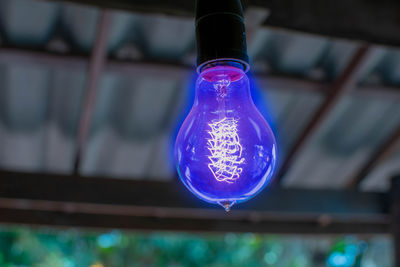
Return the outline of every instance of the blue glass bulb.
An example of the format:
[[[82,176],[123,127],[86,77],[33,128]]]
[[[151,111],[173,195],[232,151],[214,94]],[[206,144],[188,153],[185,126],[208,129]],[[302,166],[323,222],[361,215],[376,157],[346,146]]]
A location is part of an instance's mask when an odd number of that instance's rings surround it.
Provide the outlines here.
[[[180,179],[191,192],[201,199],[211,203],[220,204],[228,211],[233,204],[245,201],[251,198],[261,191],[270,182],[276,163],[276,144],[274,136],[269,126],[252,101],[250,93],[248,77],[242,69],[228,64],[214,64],[207,68],[203,68],[196,82],[196,91],[194,104],[189,114],[180,128],[175,145],[175,161]]]

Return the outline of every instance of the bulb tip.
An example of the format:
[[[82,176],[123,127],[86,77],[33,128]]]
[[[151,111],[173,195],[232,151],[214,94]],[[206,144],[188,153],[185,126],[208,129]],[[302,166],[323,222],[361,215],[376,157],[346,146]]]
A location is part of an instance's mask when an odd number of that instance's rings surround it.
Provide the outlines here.
[[[226,212],[228,212],[232,209],[230,208],[236,203],[233,201],[223,201],[218,203],[224,208]]]

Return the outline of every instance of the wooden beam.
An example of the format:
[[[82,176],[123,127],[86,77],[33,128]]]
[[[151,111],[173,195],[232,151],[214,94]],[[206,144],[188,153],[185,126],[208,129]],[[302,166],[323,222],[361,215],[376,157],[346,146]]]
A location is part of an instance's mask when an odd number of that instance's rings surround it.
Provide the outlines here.
[[[18,48],[4,47],[0,47],[0,64],[8,64],[13,61],[18,64],[31,65],[38,65],[52,69],[79,70],[84,70],[88,68],[89,64],[89,56],[69,54],[62,54],[45,51],[38,51]],[[163,62],[139,61],[132,61],[120,60],[112,58],[108,58],[104,63],[103,72],[107,72],[134,77],[141,77],[145,76],[152,77],[159,77],[183,80],[191,75],[195,72],[195,68],[188,66]],[[319,93],[326,89],[327,83],[302,78],[279,75],[272,75],[261,73],[255,73],[255,77],[260,87],[264,89],[294,92],[301,91]]]
[[[269,16],[263,25],[271,27],[299,31],[331,37],[365,41],[371,43],[395,46],[400,46],[400,26],[399,22],[400,18],[400,2],[396,0],[376,1],[352,0],[330,0],[321,2],[320,0],[304,0],[300,1],[288,0],[248,0],[242,2],[245,8],[261,8],[269,11]],[[171,0],[167,1],[157,0],[52,0],[60,2],[69,2],[93,6],[103,8],[108,8],[124,10],[135,12],[155,13],[164,14],[175,16],[188,16],[192,17],[194,13],[194,0]]]
[[[33,65],[47,67],[53,69],[63,69],[84,70],[88,68],[89,62],[89,56],[82,55],[64,54],[46,51],[37,50],[33,50],[25,48],[21,48],[0,46],[0,63],[6,65],[12,63],[22,65]]]
[[[172,0],[168,1],[156,0],[47,0],[54,2],[62,2],[78,4],[87,5],[100,8],[114,9],[127,11],[134,12],[146,13],[150,14],[154,13],[157,14],[161,14],[173,16],[188,17],[194,16],[195,4],[195,0]]]
[[[32,65],[38,65],[52,69],[79,70],[84,70],[88,68],[89,64],[89,56],[69,54],[62,54],[51,52],[8,47],[0,47],[0,64],[7,64],[13,62],[17,64]],[[140,61],[127,61],[110,58],[108,58],[105,63],[103,71],[123,75],[127,75],[135,77],[149,76],[150,77],[163,77],[183,80],[191,75],[194,71],[194,67],[176,64],[162,62]],[[257,73],[254,76],[259,87],[264,90],[273,90],[289,92],[304,92],[322,94],[329,88],[329,83],[285,75]],[[352,95],[366,97],[387,99],[400,98],[400,88],[381,85],[377,86],[364,86],[358,87],[350,92]]]
[[[208,204],[196,198],[177,180],[166,182],[143,180],[122,180],[114,178],[86,177],[31,173],[33,174],[0,171],[0,222],[5,223],[38,224],[43,225],[138,229],[155,230],[204,231],[224,232],[228,231],[247,232],[286,233],[383,233],[389,232],[388,194],[346,191],[291,189],[277,188],[265,191],[252,200],[236,205],[231,212],[227,213],[220,207]]]
[[[249,220],[212,219],[208,218],[204,219],[178,218],[151,216],[140,216],[99,214],[91,213],[91,214],[76,212],[50,211],[13,208],[0,208],[0,222],[4,224],[40,225],[44,225],[48,227],[76,227],[92,229],[116,229],[158,231],[208,232],[223,233],[231,232],[254,233],[291,234],[345,234],[349,233],[354,234],[385,234],[389,232],[389,226],[387,222],[357,222],[337,221],[333,222],[328,220],[326,224],[323,217],[319,220],[303,220],[299,221],[295,220],[271,220],[263,221],[247,219]]]
[[[354,176],[349,181],[346,187],[348,189],[356,189],[372,170],[378,166],[378,165],[386,160],[396,152],[396,148],[400,146],[400,123],[397,128],[393,132],[371,155],[369,159],[366,162]]]
[[[320,128],[324,121],[326,120],[342,97],[352,90],[355,86],[361,70],[370,54],[370,48],[367,46],[361,46],[355,53],[347,66],[342,73],[327,92],[325,99],[304,130],[297,139],[295,143],[292,147],[276,175],[274,180],[274,184],[280,184],[284,178],[285,175],[296,160],[297,157],[301,150]]]
[[[110,11],[104,10],[99,17],[98,28],[93,50],[90,58],[86,94],[78,130],[76,154],[74,164],[74,173],[78,173],[80,167],[82,155],[83,155],[87,138],[90,128],[90,124],[95,104],[96,96],[97,98],[99,84],[105,63],[107,54],[108,34],[111,20],[110,17],[111,16]]]

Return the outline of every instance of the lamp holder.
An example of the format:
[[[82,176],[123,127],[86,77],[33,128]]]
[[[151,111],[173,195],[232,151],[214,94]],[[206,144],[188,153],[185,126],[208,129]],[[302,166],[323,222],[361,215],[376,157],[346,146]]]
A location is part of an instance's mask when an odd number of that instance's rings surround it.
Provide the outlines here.
[[[197,65],[198,69],[209,62],[214,60],[221,59],[233,60],[237,61],[243,65],[243,69],[247,70],[249,61],[247,52],[245,26],[244,21],[243,12],[240,0],[196,0],[196,7],[195,17],[197,50]]]

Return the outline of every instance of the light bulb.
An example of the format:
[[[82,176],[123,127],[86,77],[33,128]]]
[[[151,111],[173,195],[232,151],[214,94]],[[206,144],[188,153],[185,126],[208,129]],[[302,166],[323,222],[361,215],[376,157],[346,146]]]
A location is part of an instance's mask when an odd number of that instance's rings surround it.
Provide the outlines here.
[[[197,79],[194,105],[180,128],[175,145],[175,157],[176,165],[180,179],[191,192],[201,199],[211,203],[220,204],[228,211],[233,204],[245,201],[253,197],[265,187],[271,179],[276,162],[276,144],[274,136],[266,121],[257,109],[251,97],[248,78],[241,64],[227,60],[215,60],[211,63],[204,64]]]

